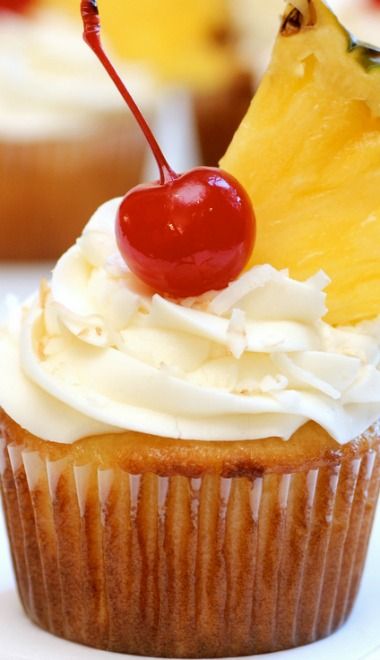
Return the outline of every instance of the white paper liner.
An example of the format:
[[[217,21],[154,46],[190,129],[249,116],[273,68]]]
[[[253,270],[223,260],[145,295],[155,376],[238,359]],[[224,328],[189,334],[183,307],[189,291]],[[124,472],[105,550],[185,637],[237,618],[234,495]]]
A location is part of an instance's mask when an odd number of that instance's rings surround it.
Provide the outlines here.
[[[134,654],[180,657],[210,657],[264,653],[306,644],[326,636],[343,624],[351,611],[360,582],[379,489],[380,457],[373,447],[347,454],[341,462],[296,472],[227,478],[212,474],[195,477],[133,474],[114,466],[106,468],[97,464],[74,465],[67,459],[50,462],[23,447],[2,442],[0,447],[1,485],[19,591],[26,612],[34,622],[60,636],[100,648]]]

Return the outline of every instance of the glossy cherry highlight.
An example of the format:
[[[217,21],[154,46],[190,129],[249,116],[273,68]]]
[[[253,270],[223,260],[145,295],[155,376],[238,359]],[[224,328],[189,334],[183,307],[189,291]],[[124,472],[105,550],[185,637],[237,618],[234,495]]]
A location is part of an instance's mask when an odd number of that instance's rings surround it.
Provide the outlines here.
[[[154,136],[139,109],[103,50],[100,40],[100,24],[96,0],[81,0],[81,11],[84,24],[84,38],[104,66],[130,108],[146,138],[155,157],[160,175],[159,181],[138,186],[127,193],[120,206],[116,222],[116,236],[120,251],[131,271],[159,293],[179,298],[199,295],[209,290],[223,288],[240,274],[250,258],[255,240],[255,218],[251,201],[245,190],[234,177],[217,168],[197,168],[180,175],[175,173],[166,160]]]

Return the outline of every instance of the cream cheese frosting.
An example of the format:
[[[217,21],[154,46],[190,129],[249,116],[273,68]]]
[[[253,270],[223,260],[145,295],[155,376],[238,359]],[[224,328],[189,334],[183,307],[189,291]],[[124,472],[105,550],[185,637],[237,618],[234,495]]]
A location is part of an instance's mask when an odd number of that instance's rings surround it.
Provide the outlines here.
[[[114,223],[120,199],[107,202],[95,213],[77,243],[58,261],[49,284],[12,314],[0,335],[0,372],[7,377],[0,379],[0,406],[23,427],[41,438],[69,444],[87,435],[130,430],[179,439],[216,440],[244,440],[275,436],[287,439],[309,419],[318,423],[342,444],[358,436],[380,417],[380,319],[353,327],[333,328],[324,322],[326,276],[322,272],[301,283],[267,265],[253,267],[225,290],[182,301],[169,300],[153,292],[134,277],[119,254],[114,235]]]
[[[75,135],[82,136],[92,131],[94,125],[102,118],[107,119],[120,113],[125,117],[125,105],[94,57],[81,38],[81,26],[78,12],[78,22],[57,11],[51,10],[41,10],[29,17],[0,11],[0,85],[1,91],[0,114],[0,137],[4,140],[25,140],[52,139]],[[150,109],[154,103],[157,89],[155,81],[142,66],[130,64],[119,67],[128,82],[129,87],[144,110]]]

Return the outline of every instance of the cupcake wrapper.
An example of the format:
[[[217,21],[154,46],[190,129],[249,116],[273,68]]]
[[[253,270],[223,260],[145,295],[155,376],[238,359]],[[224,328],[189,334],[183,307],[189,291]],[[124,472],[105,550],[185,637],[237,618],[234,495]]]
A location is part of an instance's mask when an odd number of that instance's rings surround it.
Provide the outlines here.
[[[347,457],[339,464],[285,474],[226,478],[211,473],[198,478],[128,473],[117,466],[101,470],[97,464],[75,466],[67,459],[51,462],[17,444],[0,441],[2,493],[19,592],[27,614],[35,623],[59,636],[99,648],[135,654],[181,657],[222,657],[269,652],[310,643],[331,633],[344,623],[352,608],[362,573],[379,489],[380,459],[375,449]]]

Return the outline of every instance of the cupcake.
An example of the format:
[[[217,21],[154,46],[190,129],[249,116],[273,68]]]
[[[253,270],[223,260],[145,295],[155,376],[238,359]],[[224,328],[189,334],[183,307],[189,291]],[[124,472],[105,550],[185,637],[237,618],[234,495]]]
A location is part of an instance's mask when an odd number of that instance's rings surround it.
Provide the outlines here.
[[[1,484],[19,592],[26,614],[38,625],[66,639],[113,651],[170,657],[213,657],[261,653],[307,643],[324,636],[342,624],[350,612],[358,588],[378,492],[380,428],[373,423],[380,415],[380,373],[376,366],[379,344],[375,326],[336,329],[324,323],[326,277],[320,276],[302,283],[269,266],[256,266],[224,291],[177,303],[146,290],[122,264],[114,239],[114,219],[120,199],[99,208],[77,244],[57,263],[51,282],[13,318],[0,343],[0,365],[7,378],[0,382],[2,444]]]
[[[125,185],[132,186],[140,182],[146,152],[143,138],[135,128],[134,120],[125,113],[123,105],[82,41],[79,26],[61,12],[36,8],[28,13],[2,11],[0,2],[0,68],[1,90],[0,139],[0,259],[56,258],[71,245],[95,207],[109,198],[124,193]],[[152,116],[155,102],[155,82],[141,67],[124,67],[124,74],[147,116]]]
[[[313,0],[303,12],[290,5],[284,16],[270,71],[223,161],[224,168],[238,175],[255,201],[259,238],[247,270],[224,288],[177,300],[151,289],[130,270],[114,231],[126,198],[109,201],[96,212],[77,241],[57,263],[50,282],[43,282],[37,294],[12,312],[0,338],[0,370],[8,378],[0,380],[1,430],[1,486],[19,592],[26,614],[41,627],[61,637],[102,649],[151,656],[201,658],[259,654],[299,646],[329,635],[347,620],[360,584],[380,484],[380,333],[377,262],[370,258],[376,221],[363,222],[357,206],[347,199],[346,163],[364,143],[354,116],[360,113],[362,131],[366,131],[356,86],[371,100],[374,113],[380,86],[378,71],[365,72],[365,50],[347,50],[347,34],[321,0]],[[303,103],[313,103],[318,93],[323,120],[326,105],[342,151],[321,133],[321,126],[310,113],[296,127],[306,131],[313,149],[302,150],[303,166],[295,177],[296,157],[281,139],[283,126]],[[360,273],[359,295],[346,299],[343,283],[348,271],[340,269],[339,253],[344,252],[354,273]],[[320,248],[317,230],[327,219],[336,200],[339,241],[330,236]],[[273,169],[283,166],[290,194],[284,201],[276,189],[281,183],[265,161],[268,149],[278,143]],[[362,156],[355,171],[355,184],[362,190],[373,182]],[[333,146],[339,167],[323,173],[318,165]],[[369,114],[372,149],[380,148],[379,127]],[[279,213],[258,194],[270,184]],[[273,263],[261,261],[266,241],[273,246]],[[334,86],[329,79],[331,52],[335,54]],[[297,268],[310,268],[320,263],[307,278],[297,274]],[[289,224],[304,205],[303,224]],[[367,271],[361,256],[368,231],[371,239],[366,247]],[[369,201],[363,194],[359,203],[375,205],[379,189]],[[184,227],[175,217],[170,218],[170,231]],[[364,240],[352,241],[356,221]],[[306,186],[296,196],[292,187]],[[286,259],[289,270],[276,261]]]

